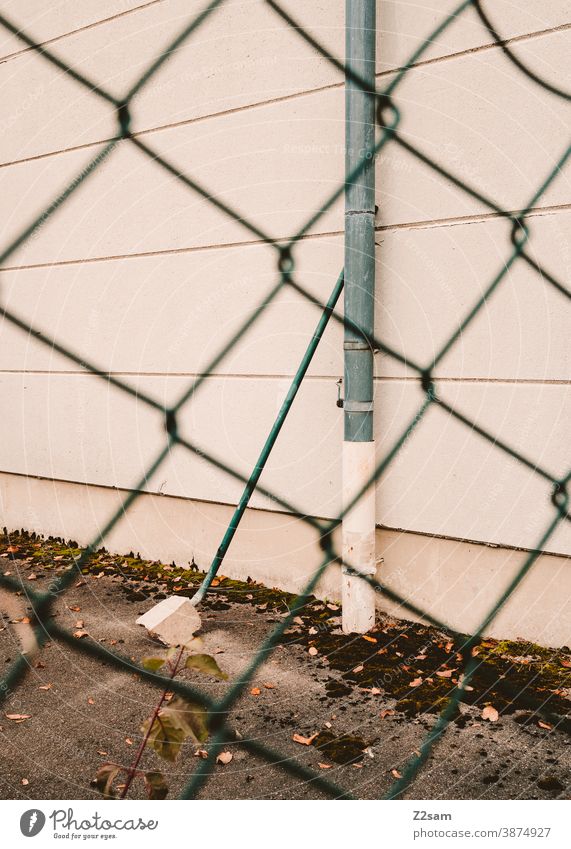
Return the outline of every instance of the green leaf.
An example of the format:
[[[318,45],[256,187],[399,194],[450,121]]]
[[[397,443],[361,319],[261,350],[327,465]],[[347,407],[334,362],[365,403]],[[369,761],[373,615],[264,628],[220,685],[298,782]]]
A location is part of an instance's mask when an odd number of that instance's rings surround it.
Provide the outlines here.
[[[144,774],[144,782],[150,799],[153,800],[165,799],[168,793],[168,787],[164,775],[157,771],[152,771]]]
[[[153,672],[158,671],[166,662],[165,658],[155,657],[147,657],[142,659],[142,666],[146,669]]]
[[[175,725],[168,716],[160,715],[154,721],[148,737],[147,745],[151,747],[158,755],[171,762],[175,762],[179,754],[182,745],[187,736],[182,729]],[[142,730],[145,735],[149,727],[150,719],[144,723]]]
[[[208,738],[207,713],[203,707],[175,696],[168,706],[160,710],[149,731],[150,719],[145,722],[142,728],[143,734],[148,734],[148,745],[162,757],[170,761],[175,762],[185,741],[189,738],[196,744],[202,743]]]
[[[111,763],[106,763],[98,768],[94,782],[95,785],[105,798],[115,798],[115,795],[112,789],[112,783],[121,769],[118,765]]]
[[[186,668],[195,669],[199,671],[213,676],[222,680],[228,680],[228,675],[222,671],[213,657],[205,654],[198,654],[188,657],[185,664]]]
[[[184,734],[184,738],[191,737],[195,743],[200,743],[205,742],[208,738],[207,715],[205,708],[196,703],[185,700],[177,696],[170,701],[168,707],[160,712],[161,720],[165,715],[175,727],[181,729]]]

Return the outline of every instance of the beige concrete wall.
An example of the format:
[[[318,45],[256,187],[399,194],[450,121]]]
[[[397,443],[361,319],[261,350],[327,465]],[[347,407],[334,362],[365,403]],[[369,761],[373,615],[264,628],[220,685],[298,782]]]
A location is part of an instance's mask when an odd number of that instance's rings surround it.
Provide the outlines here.
[[[13,258],[0,276],[2,300],[45,332],[164,402],[178,397],[276,280],[276,254],[244,228],[183,187],[125,142]],[[343,82],[340,74],[284,24],[262,0],[228,0],[144,89],[133,105],[134,130],[146,142],[274,236],[287,239],[343,180]],[[567,145],[569,107],[528,80],[509,63],[470,10],[453,24],[406,77],[397,95],[405,137],[509,210],[522,207]],[[500,218],[392,145],[378,159],[377,333],[417,362],[428,363],[509,256],[509,228]],[[502,286],[436,370],[441,396],[555,474],[567,472],[566,439],[570,411],[567,313],[563,299],[521,263],[514,265]],[[131,487],[164,439],[160,417],[7,326],[2,328],[0,379],[5,403],[0,458],[3,488],[14,475],[35,475],[108,487]],[[440,411],[432,409],[377,487],[377,518],[380,525],[410,532],[398,550],[407,559],[423,534],[526,548],[535,545],[551,514],[548,486]],[[0,211],[5,245],[86,165],[116,128],[109,107],[4,33],[0,39],[0,88],[5,106],[0,124]],[[184,434],[248,474],[318,316],[314,308],[292,292],[284,292],[217,369],[180,421]],[[84,2],[15,0],[2,10],[82,72],[117,94],[125,91],[202,3],[177,0]],[[342,372],[341,332],[329,327],[263,481],[310,514],[331,517],[339,510],[342,413],[336,406],[336,381]],[[493,10],[495,24],[516,55],[552,83],[567,87],[571,3],[566,0],[520,4],[498,0]],[[383,1],[379,3],[378,84],[385,83],[453,3]],[[570,180],[568,167],[534,205],[529,217],[533,256],[562,280],[569,278]],[[296,250],[296,277],[314,294],[325,300],[342,264],[342,202],[338,202],[317,222]],[[422,398],[413,372],[382,356],[376,357],[377,440],[381,457],[415,413]],[[239,485],[178,449],[148,485],[149,492],[224,505],[236,503]],[[343,55],[343,2],[289,2],[284,7],[339,57]],[[479,548],[476,569],[504,570],[497,549]],[[569,523],[548,541],[548,552],[571,555]],[[262,571],[286,580],[278,561],[270,559]],[[418,575],[406,571],[409,591],[418,593]],[[47,501],[42,497],[35,515],[40,526]],[[253,506],[265,510],[268,501],[255,495]]]

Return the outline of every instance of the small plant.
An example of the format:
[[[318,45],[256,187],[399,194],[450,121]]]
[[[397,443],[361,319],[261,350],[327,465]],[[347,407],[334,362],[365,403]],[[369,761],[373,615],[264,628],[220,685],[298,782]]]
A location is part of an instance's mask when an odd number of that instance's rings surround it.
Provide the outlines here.
[[[154,749],[161,757],[173,763],[177,760],[184,742],[189,739],[196,744],[204,744],[208,738],[207,715],[205,708],[197,703],[171,694],[167,686],[163,691],[153,713],[143,724],[141,729],[143,737],[130,767],[108,762],[102,765],[97,771],[93,784],[108,799],[125,799],[134,779],[139,778],[143,780],[149,799],[165,799],[168,793],[168,786],[164,775],[159,771],[145,771],[138,768],[146,747]],[[164,656],[149,657],[143,658],[142,665],[154,673],[167,666],[169,680],[173,680],[182,668],[193,669],[224,681],[228,677],[220,668],[214,658],[205,654],[188,654],[183,664],[184,653],[202,645],[200,639],[194,639],[189,645],[170,648]],[[125,772],[125,781],[121,785],[114,782]]]

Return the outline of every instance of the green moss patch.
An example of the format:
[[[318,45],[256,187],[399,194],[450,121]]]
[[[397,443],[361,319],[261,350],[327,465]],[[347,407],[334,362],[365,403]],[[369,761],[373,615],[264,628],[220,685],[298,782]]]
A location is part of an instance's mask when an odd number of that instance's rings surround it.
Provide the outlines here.
[[[311,744],[319,750],[320,755],[324,760],[333,761],[339,764],[348,764],[355,763],[362,760],[364,751],[367,747],[367,743],[359,737],[353,735],[345,734],[338,736],[327,730],[322,730]]]
[[[440,712],[459,681],[462,663],[450,636],[433,628],[417,624],[398,622],[381,623],[368,636],[340,634],[340,612],[339,606],[310,597],[283,638],[283,644],[300,646],[309,653],[308,662],[322,665],[341,674],[330,678],[325,687],[326,698],[344,699],[353,691],[361,692],[364,698],[380,696],[395,700],[395,710],[408,716]],[[570,727],[571,653],[567,648],[554,650],[525,641],[482,640],[475,650],[478,666],[463,695],[463,702],[480,708],[490,704],[503,715],[525,710],[524,721],[538,721],[533,712],[542,707],[565,719],[560,727]],[[186,567],[145,560],[131,553],[127,556],[112,554],[101,548],[82,565],[82,574],[113,576],[129,601],[136,602],[152,597],[159,599],[172,594],[192,596],[204,577],[192,562]],[[77,563],[82,551],[76,543],[53,537],[45,539],[24,532],[4,533],[0,540],[0,556],[7,565],[3,571],[10,571],[9,562],[18,560],[20,575],[40,581],[53,571],[59,572]],[[222,576],[216,578],[203,605],[210,610],[225,610],[232,604],[251,604],[252,610],[274,620],[288,613],[297,602],[297,595],[266,587],[251,580],[239,581]]]

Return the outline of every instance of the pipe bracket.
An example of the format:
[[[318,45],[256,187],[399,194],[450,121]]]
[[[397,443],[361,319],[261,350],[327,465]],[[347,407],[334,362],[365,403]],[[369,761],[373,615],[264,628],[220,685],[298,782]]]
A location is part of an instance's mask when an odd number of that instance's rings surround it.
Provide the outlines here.
[[[344,408],[345,412],[356,413],[364,413],[373,412],[374,408],[374,401],[363,401],[349,400],[345,399],[344,404]]]

